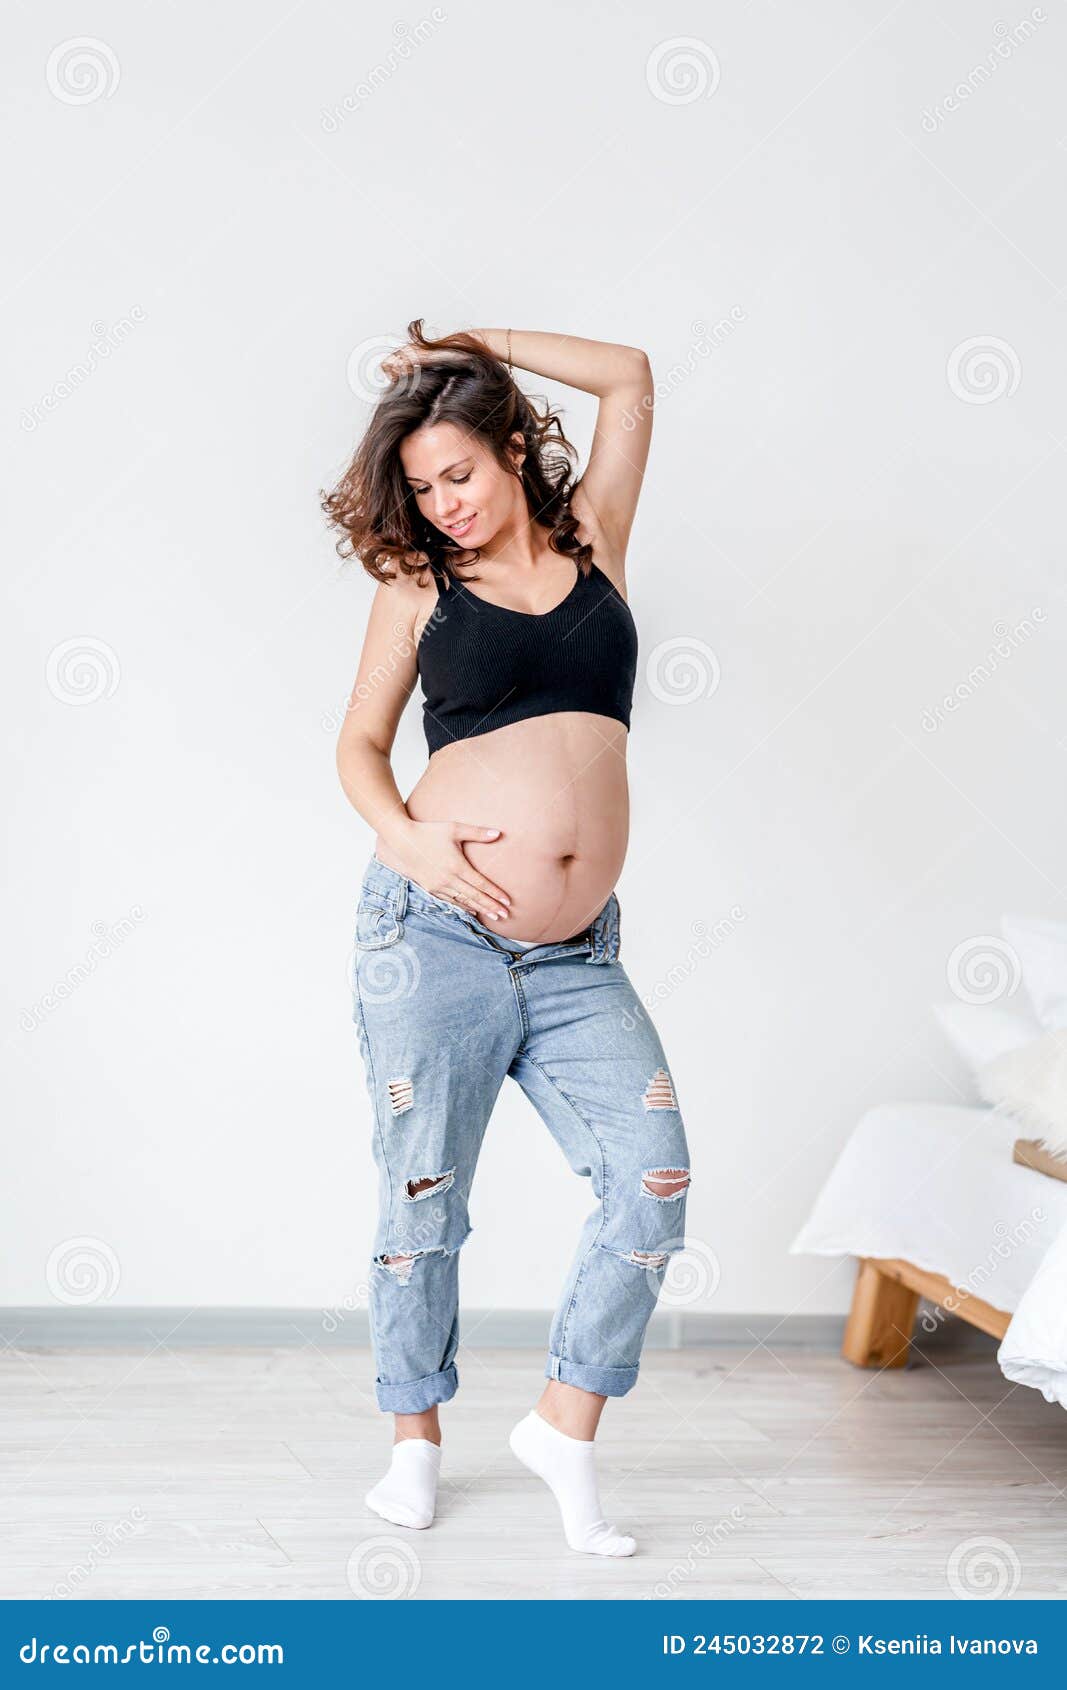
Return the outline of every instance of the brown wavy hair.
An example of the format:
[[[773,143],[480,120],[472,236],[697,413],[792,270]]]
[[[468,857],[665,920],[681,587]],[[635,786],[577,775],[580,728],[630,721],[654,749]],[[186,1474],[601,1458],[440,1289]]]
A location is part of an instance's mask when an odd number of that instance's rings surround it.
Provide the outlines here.
[[[444,351],[451,355],[437,362],[430,356],[409,375],[399,376],[380,396],[365,433],[345,473],[334,489],[320,495],[330,525],[341,531],[335,547],[342,559],[358,556],[365,570],[378,581],[388,581],[398,572],[415,576],[433,562],[451,579],[479,579],[456,571],[460,558],[464,569],[478,560],[478,550],[457,544],[422,516],[398,455],[401,441],[421,427],[448,421],[477,436],[491,451],[502,468],[522,481],[530,518],[548,531],[550,549],[573,558],[581,574],[589,573],[593,547],[580,542],[570,506],[576,452],[546,399],[543,412],[518,388],[508,368],[475,336],[460,331],[435,340],[424,335],[422,318],[408,324],[408,341],[424,352]],[[526,456],[518,471],[506,451],[514,435],[522,436]]]

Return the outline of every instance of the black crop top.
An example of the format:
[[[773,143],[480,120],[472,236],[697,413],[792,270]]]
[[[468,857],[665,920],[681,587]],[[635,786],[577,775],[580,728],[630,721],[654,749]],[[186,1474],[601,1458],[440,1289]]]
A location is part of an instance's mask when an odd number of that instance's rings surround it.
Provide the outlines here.
[[[424,696],[423,719],[429,752],[521,720],[563,711],[587,712],[613,718],[629,728],[638,648],[636,627],[628,605],[604,573],[594,563],[588,575],[577,574],[573,588],[560,604],[542,614],[529,614],[486,602],[452,579],[446,586],[442,571],[434,567],[438,601],[418,640],[417,663]]]

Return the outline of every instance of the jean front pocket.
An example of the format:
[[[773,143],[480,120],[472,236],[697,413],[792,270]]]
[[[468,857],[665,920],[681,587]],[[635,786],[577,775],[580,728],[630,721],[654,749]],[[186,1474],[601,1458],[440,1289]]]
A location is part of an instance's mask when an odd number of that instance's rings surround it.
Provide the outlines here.
[[[358,1014],[365,1022],[369,1016],[378,1028],[419,990],[421,965],[414,927],[405,935],[406,924],[392,910],[361,900],[356,917],[356,935],[353,950],[352,980]]]
[[[357,951],[375,951],[385,949],[399,942],[403,933],[403,924],[392,910],[361,901],[357,910],[355,944]]]

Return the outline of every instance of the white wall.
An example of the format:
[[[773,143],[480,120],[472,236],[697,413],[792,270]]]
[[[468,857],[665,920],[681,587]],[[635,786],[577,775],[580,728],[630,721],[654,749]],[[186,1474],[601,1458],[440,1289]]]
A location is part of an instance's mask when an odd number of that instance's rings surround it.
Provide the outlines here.
[[[509,10],[472,0],[404,13],[426,38],[400,60],[391,6],[191,5],[24,8],[14,20],[5,154],[22,164],[6,210],[7,583],[3,662],[10,831],[2,1002],[11,1099],[0,1297],[10,1304],[76,1300],[77,1286],[49,1254],[80,1237],[110,1266],[112,1304],[336,1306],[364,1279],[374,1205],[368,1114],[344,975],[360,876],[373,842],[335,783],[334,722],[354,672],[372,587],[357,568],[339,569],[317,507],[368,415],[345,376],[352,351],[424,314],[433,328],[519,324],[645,346],[665,387],[629,568],[644,661],[631,736],[634,832],[622,883],[625,964],[656,1010],[693,1141],[692,1235],[722,1282],[694,1308],[815,1313],[847,1306],[850,1266],[789,1257],[788,1245],[861,1109],[888,1098],[957,1098],[967,1085],[929,1017],[955,946],[994,929],[1001,910],[1067,914],[1062,675],[1067,637],[1062,565],[1065,29],[1057,12],[978,76],[970,74],[1023,16],[989,3],[843,4]],[[471,1306],[550,1307],[586,1200],[517,1090],[501,1099],[475,1190],[463,1294]],[[679,36],[702,38],[697,72],[714,91],[677,103],[649,91],[649,56]],[[657,698],[666,641],[714,652],[719,688],[682,706]],[[973,337],[995,337],[993,380],[1018,388],[985,404],[946,371]],[[925,717],[1023,617],[1030,631],[942,726]],[[85,104],[52,49],[89,31],[107,89]],[[695,920],[712,926],[738,905],[745,919],[684,978]],[[128,930],[60,1004],[43,1006],[104,930]],[[398,737],[398,776],[411,786],[425,756],[414,704]],[[584,452],[593,402],[552,388]],[[968,77],[970,89],[941,120],[931,109]],[[64,391],[100,336],[111,348]],[[66,641],[91,652],[71,669]]]

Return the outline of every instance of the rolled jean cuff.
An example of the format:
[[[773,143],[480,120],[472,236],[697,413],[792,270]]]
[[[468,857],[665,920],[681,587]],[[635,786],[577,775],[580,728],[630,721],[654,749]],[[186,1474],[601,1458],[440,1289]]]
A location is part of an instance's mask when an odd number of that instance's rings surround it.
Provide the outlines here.
[[[437,1404],[447,1402],[455,1395],[458,1387],[458,1375],[454,1363],[445,1370],[407,1381],[395,1382],[376,1380],[375,1387],[378,1406],[384,1412],[410,1414],[422,1412]]]
[[[545,1376],[590,1392],[606,1396],[622,1396],[629,1392],[637,1382],[638,1370],[636,1366],[624,1368],[613,1368],[575,1363],[550,1354],[545,1370]]]

